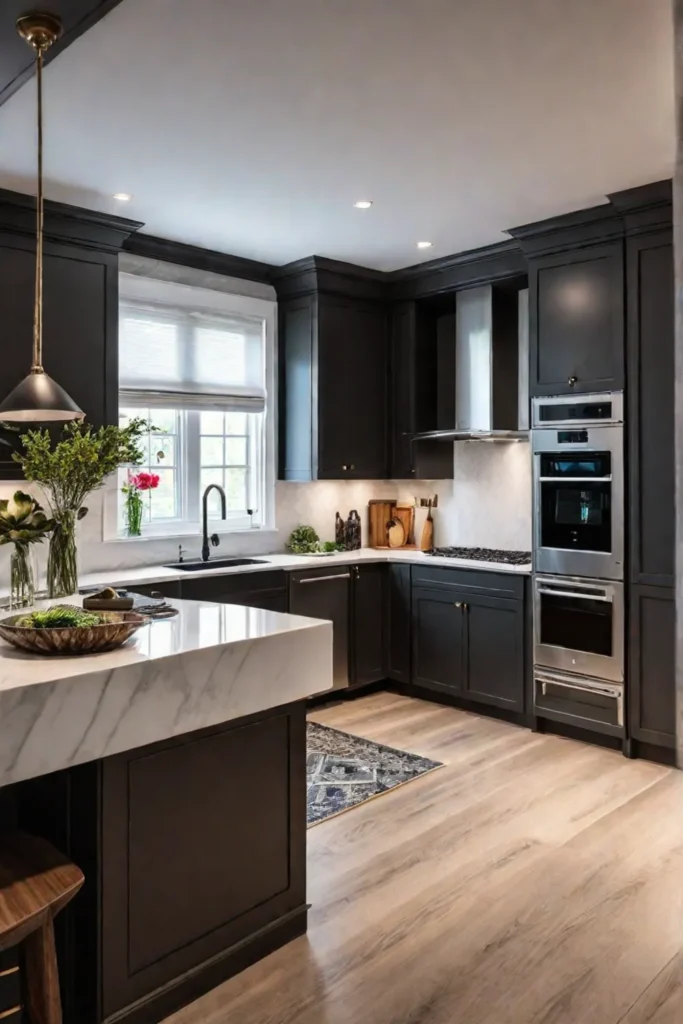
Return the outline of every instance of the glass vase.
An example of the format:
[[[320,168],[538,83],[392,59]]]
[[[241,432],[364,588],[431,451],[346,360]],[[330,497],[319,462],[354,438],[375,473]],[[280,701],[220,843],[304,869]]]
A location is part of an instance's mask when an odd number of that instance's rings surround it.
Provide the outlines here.
[[[75,535],[76,513],[71,511],[65,511],[56,516],[56,524],[50,538],[47,571],[47,582],[48,594],[50,598],[59,598],[77,594],[78,590],[78,581],[77,558]]]
[[[126,496],[125,509],[126,528],[128,536],[141,536],[144,503],[141,494],[135,489],[130,488]]]
[[[34,605],[35,597],[35,576],[33,556],[29,545],[15,544],[10,559],[10,609],[18,609]]]

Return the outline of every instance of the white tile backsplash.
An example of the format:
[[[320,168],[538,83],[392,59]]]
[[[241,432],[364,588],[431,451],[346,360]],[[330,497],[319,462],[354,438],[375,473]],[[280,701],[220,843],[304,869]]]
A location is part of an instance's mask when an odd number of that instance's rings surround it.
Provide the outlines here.
[[[221,555],[262,554],[283,550],[288,535],[296,526],[305,523],[313,526],[323,539],[333,539],[335,511],[346,517],[351,509],[357,509],[363,520],[363,543],[367,541],[367,504],[371,498],[394,497],[401,499],[439,494],[439,507],[435,512],[435,544],[440,545],[478,546],[531,550],[531,450],[528,444],[497,444],[477,442],[459,442],[454,445],[454,481],[324,481],[313,483],[276,482],[276,531],[257,531],[222,535],[220,551]],[[78,526],[79,567],[81,572],[127,568],[173,561],[177,558],[179,539],[141,539],[103,543],[102,536],[104,490],[92,494],[88,500],[89,514]],[[0,482],[0,497],[8,497],[21,485],[39,497],[39,489],[34,485]],[[199,555],[200,540],[184,537],[181,542],[191,558]],[[9,547],[0,548],[0,582],[8,575]],[[39,548],[39,563],[45,566],[47,543]]]

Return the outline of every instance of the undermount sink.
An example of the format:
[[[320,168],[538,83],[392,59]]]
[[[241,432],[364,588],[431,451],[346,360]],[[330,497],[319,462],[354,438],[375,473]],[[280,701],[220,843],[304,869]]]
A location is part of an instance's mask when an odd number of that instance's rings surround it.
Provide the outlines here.
[[[180,562],[164,566],[166,568],[191,572],[212,569],[237,567],[248,565],[267,564],[267,560],[263,559],[243,558],[228,558],[224,559],[210,559],[206,561]]]

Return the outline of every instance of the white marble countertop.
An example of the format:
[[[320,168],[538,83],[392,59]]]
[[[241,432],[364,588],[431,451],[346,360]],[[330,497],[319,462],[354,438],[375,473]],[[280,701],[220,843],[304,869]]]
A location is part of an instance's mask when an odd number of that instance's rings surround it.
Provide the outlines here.
[[[113,570],[104,570],[83,575],[78,579],[81,587],[103,586],[108,585],[132,588],[136,584],[150,584],[181,579],[193,579],[205,576],[248,573],[278,569],[289,571],[368,562],[395,562],[437,567],[461,568],[528,575],[532,572],[531,563],[516,565],[432,556],[416,550],[397,550],[364,548],[358,551],[337,553],[331,556],[303,556],[291,554],[258,555],[259,564],[222,568],[209,568],[190,572],[158,566]],[[218,553],[214,558],[222,557]]]
[[[332,685],[332,624],[321,620],[232,605],[190,601],[173,601],[180,613],[175,618],[153,622],[142,628],[124,648],[108,653],[72,657],[27,655],[0,640],[0,786],[269,709],[331,689]]]

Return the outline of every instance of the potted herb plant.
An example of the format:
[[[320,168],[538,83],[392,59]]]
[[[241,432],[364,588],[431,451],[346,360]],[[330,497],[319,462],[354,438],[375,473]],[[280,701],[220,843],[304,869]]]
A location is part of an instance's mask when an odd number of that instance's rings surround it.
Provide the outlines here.
[[[82,422],[73,421],[64,425],[59,442],[55,443],[48,430],[30,430],[20,438],[23,451],[14,453],[13,457],[21,466],[26,479],[41,484],[54,524],[50,539],[47,573],[48,594],[52,598],[68,596],[78,591],[77,555],[75,537],[76,522],[84,517],[88,511],[84,504],[88,494],[102,485],[106,477],[123,465],[139,465],[143,457],[137,443],[149,429],[148,421],[136,417],[125,426],[105,426],[96,430]]]
[[[31,496],[17,489],[11,499],[0,500],[0,545],[13,544],[10,565],[11,586],[10,591],[10,608],[24,607],[33,604],[35,596],[35,575],[31,550],[33,544],[42,542],[43,538],[53,530],[54,522],[46,516],[40,504]]]

